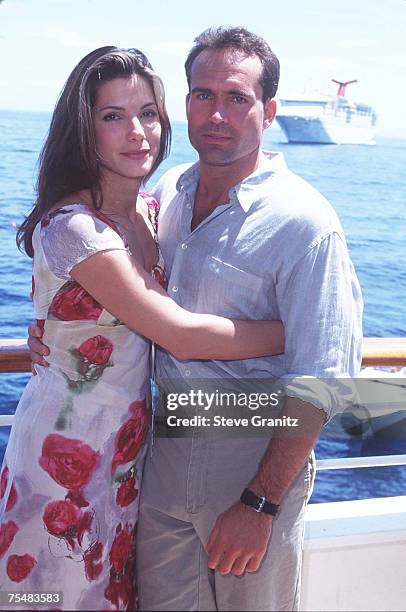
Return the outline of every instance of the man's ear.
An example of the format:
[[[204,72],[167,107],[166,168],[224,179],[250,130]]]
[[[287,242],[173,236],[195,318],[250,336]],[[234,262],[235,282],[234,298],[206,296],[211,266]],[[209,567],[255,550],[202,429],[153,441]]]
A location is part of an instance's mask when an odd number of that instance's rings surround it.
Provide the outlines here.
[[[263,128],[266,129],[270,126],[276,114],[277,106],[275,99],[271,98],[269,98],[265,101],[264,106],[264,113]]]
[[[190,93],[189,92],[186,96],[185,102],[186,108],[186,116],[188,119],[188,110],[190,97]]]

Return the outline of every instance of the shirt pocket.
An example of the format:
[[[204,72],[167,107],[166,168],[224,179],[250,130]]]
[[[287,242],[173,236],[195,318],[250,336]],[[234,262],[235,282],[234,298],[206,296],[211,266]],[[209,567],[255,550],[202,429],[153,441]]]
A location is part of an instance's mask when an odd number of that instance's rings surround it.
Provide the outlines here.
[[[197,307],[198,312],[215,314],[237,318],[256,318],[259,308],[259,298],[263,285],[263,279],[256,275],[236,267],[213,256],[207,256],[199,273],[200,277]]]

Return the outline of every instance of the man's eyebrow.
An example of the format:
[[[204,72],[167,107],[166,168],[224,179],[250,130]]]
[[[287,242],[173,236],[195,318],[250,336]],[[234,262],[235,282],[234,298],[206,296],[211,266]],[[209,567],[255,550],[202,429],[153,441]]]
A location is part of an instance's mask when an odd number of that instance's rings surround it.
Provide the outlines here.
[[[228,94],[233,95],[241,96],[249,98],[250,97],[253,95],[243,90],[236,89],[232,89],[227,91]]]
[[[246,91],[238,89],[231,89],[226,91],[226,94],[230,95],[241,96],[248,98],[252,98],[252,94]],[[212,94],[215,93],[211,89],[203,87],[195,87],[191,89],[191,94],[200,93]]]
[[[191,89],[191,94],[198,93],[203,93],[212,94],[213,92],[211,89],[203,87],[195,87]]]

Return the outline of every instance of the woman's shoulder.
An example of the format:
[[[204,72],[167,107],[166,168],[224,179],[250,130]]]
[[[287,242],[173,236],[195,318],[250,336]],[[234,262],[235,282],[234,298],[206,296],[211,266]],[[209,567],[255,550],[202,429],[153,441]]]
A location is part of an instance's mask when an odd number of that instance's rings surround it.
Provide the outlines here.
[[[53,250],[57,250],[64,253],[68,251],[90,254],[101,250],[116,249],[127,249],[127,243],[125,238],[113,222],[102,213],[85,203],[68,203],[52,210],[42,218],[36,240],[40,240],[43,249],[46,254]]]
[[[70,218],[86,216],[101,217],[95,214],[98,212],[93,204],[92,196],[89,190],[79,190],[79,191],[67,194],[53,205],[42,218],[42,226],[48,226],[52,220],[56,220],[59,222],[66,222]]]
[[[52,226],[54,228],[69,227],[72,231],[79,231],[84,227],[88,229],[94,227],[98,232],[103,226],[107,226],[120,234],[116,224],[103,213],[86,202],[60,202],[41,218],[41,228],[47,228]]]
[[[89,205],[80,203],[74,204],[70,202],[52,210],[42,218],[39,231],[36,235],[34,250],[39,247],[43,252],[49,268],[54,275],[61,279],[69,279],[71,269],[83,260],[100,251],[115,250],[126,250],[127,246],[124,238],[115,227],[113,222],[102,213]]]
[[[76,202],[75,203],[71,202],[67,203],[59,202],[46,213],[42,216],[41,221],[41,229],[49,226],[55,222],[61,222],[65,221],[70,217],[80,214],[90,215],[89,205],[84,203]]]

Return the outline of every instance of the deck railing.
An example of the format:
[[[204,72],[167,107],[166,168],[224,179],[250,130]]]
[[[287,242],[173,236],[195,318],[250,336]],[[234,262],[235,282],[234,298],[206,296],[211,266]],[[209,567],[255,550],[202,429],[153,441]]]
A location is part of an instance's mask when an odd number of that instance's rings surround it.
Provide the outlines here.
[[[363,367],[372,366],[406,366],[406,337],[404,338],[364,338],[362,363]],[[0,339],[0,373],[7,373],[30,372],[31,365],[28,347],[24,339]],[[391,455],[378,457],[358,457],[318,460],[318,470],[342,469],[381,466],[406,465],[406,455]],[[13,419],[13,415],[0,415],[0,426],[11,426]]]
[[[369,337],[364,339],[362,364],[364,367],[371,366],[406,366],[406,337],[382,338]],[[0,373],[5,373],[30,372],[30,362],[29,351],[25,339],[0,339]]]
[[[25,339],[0,339],[0,373],[14,373],[29,372],[31,368],[29,350]]]

